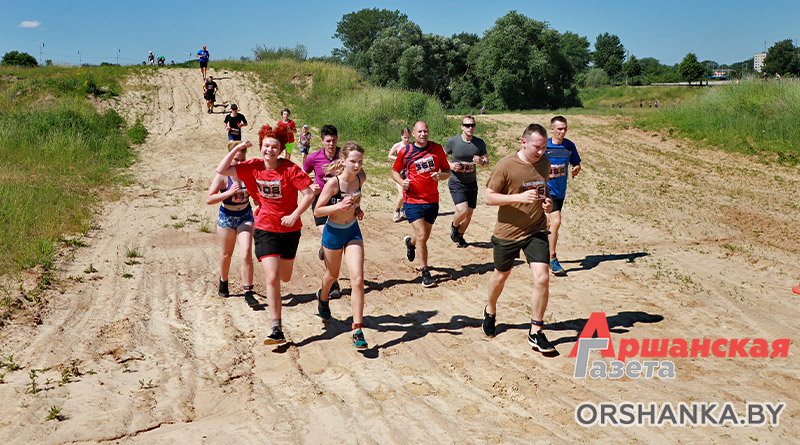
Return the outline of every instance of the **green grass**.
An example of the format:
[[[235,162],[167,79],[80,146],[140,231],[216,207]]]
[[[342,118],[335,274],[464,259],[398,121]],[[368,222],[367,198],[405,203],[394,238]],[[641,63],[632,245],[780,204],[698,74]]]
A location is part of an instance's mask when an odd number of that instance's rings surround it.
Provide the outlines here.
[[[637,120],[637,124],[645,129],[664,129],[670,134],[675,134],[697,140],[707,146],[737,152],[760,155],[766,163],[776,161],[792,165],[800,164],[800,128],[797,124],[800,119],[800,82],[767,83],[755,80],[742,82],[741,84],[716,87],[683,102],[679,106],[666,108],[657,113],[652,113]]]
[[[599,104],[600,109],[611,109],[612,105],[616,107],[621,103],[624,109],[639,108],[639,104],[643,101],[643,109],[648,109],[648,101],[658,101],[660,108],[671,107],[678,97],[682,102],[708,90],[707,88],[670,86],[604,86],[602,87],[589,87],[579,89],[579,96],[585,109],[596,109]]]
[[[5,260],[0,266],[0,274],[12,272],[38,265],[51,266],[59,240],[65,239],[65,235],[87,232],[91,220],[93,205],[120,180],[120,169],[130,166],[134,159],[129,140],[124,131],[125,121],[113,110],[100,114],[85,98],[112,97],[120,92],[117,78],[131,69],[123,67],[74,68],[46,67],[32,69],[0,68],[0,190],[0,222],[4,229],[0,233],[0,254]]]

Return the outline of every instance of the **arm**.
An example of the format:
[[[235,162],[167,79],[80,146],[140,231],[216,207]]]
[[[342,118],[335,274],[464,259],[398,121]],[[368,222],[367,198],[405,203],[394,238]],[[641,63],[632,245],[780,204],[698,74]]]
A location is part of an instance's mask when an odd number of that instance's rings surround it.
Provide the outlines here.
[[[240,186],[238,182],[234,182],[231,187],[231,188],[223,192],[223,185],[225,181],[225,176],[217,174],[213,180],[208,190],[206,202],[209,206],[221,202],[234,194],[239,190]]]
[[[311,205],[314,199],[314,194],[309,186],[301,191],[303,196],[296,210],[292,214],[285,216],[281,218],[281,223],[283,226],[290,227],[294,225],[302,213],[306,211]]]
[[[216,169],[217,173],[224,176],[230,176],[238,179],[236,172],[235,166],[231,166],[231,161],[238,151],[253,145],[248,140],[239,144],[227,153],[226,155],[220,162]]]
[[[488,205],[498,206],[514,204],[524,204],[533,203],[537,200],[535,190],[530,190],[516,194],[503,194],[495,191],[487,187],[484,197],[484,201]]]
[[[581,164],[576,164],[578,165],[573,166],[571,173],[573,178],[574,177],[578,175],[577,174],[581,171]]]
[[[393,161],[396,160],[399,151],[402,147],[402,143],[396,143],[391,147],[389,152],[388,155],[388,159]]]
[[[431,178],[437,181],[441,181],[446,180],[450,177],[451,173],[451,169],[444,169],[446,170],[436,171],[431,173]]]
[[[403,179],[399,172],[392,170],[392,179],[405,190],[408,190],[410,184],[410,180],[408,179]]]

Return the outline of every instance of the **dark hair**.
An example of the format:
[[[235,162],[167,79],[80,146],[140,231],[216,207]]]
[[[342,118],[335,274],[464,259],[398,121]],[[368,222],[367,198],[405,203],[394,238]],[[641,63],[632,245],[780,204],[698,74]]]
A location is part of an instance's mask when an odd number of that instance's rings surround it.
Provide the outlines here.
[[[461,120],[463,125],[463,120],[465,119],[469,119],[473,121],[474,124],[476,121],[476,120],[473,116],[469,115],[465,115]]]
[[[326,136],[333,136],[338,137],[338,131],[336,127],[332,125],[328,124],[323,126],[322,125],[320,132],[321,138],[324,138]]]
[[[522,137],[527,138],[534,133],[537,133],[543,137],[547,139],[547,131],[542,125],[533,123],[526,127],[523,133]]]
[[[287,112],[287,113],[291,114],[291,112],[288,108],[284,108],[281,110],[281,114],[282,116],[283,112]]]
[[[286,128],[282,126],[274,129],[268,125],[263,125],[259,131],[259,151],[264,138],[272,138],[278,140],[280,144],[282,150],[284,149],[286,144],[288,140],[288,136]]]
[[[565,124],[567,124],[567,119],[563,116],[559,115],[554,117],[550,120],[551,126],[556,122],[561,122]]]
[[[406,133],[410,135],[412,134],[410,128],[406,126],[401,129],[401,137]]]

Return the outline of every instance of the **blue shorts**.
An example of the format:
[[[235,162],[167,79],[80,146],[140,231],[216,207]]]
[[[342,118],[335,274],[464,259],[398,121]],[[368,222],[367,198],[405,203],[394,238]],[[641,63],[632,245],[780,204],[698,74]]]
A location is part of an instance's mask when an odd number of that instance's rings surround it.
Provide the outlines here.
[[[241,141],[241,134],[236,134],[236,135],[229,133],[228,134],[229,141]]]
[[[323,230],[322,239],[322,246],[331,250],[340,250],[353,241],[358,240],[363,240],[362,234],[356,218],[355,218],[348,223],[344,224],[334,223],[328,220]]]
[[[439,203],[430,203],[420,204],[404,203],[404,207],[406,218],[410,224],[416,220],[423,218],[430,224],[434,224],[435,221],[438,215],[439,207]]]
[[[254,224],[254,219],[251,205],[242,210],[234,211],[226,209],[222,206],[220,206],[218,217],[217,226],[224,229],[237,230],[238,227],[244,224],[249,223]]]

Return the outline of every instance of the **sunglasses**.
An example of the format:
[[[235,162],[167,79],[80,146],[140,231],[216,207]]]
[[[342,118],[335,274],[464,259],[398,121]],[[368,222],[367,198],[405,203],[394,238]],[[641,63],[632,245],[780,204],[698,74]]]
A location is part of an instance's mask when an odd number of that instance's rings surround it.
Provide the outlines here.
[[[476,124],[474,123],[462,123],[462,126],[469,128],[472,128],[476,126]]]

